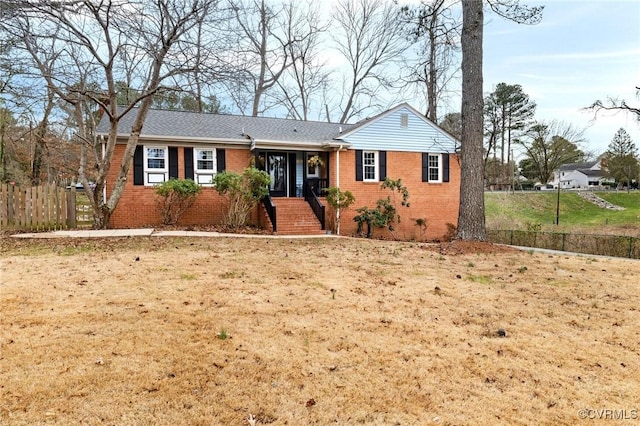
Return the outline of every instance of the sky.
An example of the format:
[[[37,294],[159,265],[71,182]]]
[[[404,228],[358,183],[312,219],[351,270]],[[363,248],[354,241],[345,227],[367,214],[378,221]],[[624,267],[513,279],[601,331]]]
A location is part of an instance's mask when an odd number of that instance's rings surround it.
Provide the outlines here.
[[[631,105],[640,106],[635,87],[640,85],[640,0],[541,0],[533,3],[545,5],[542,22],[533,26],[516,24],[491,13],[485,13],[483,74],[485,95],[490,93],[498,83],[519,84],[537,105],[536,116],[538,120],[559,120],[584,129],[584,148],[598,155],[605,151],[619,128],[624,128],[640,149],[640,124],[631,113],[599,113],[594,121],[594,112],[582,110],[598,99],[605,101],[608,97],[626,100]]]

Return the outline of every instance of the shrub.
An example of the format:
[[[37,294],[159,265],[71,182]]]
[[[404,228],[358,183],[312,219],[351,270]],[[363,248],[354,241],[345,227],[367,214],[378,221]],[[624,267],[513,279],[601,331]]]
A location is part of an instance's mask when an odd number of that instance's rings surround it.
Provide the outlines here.
[[[170,179],[155,187],[155,191],[158,196],[157,203],[159,209],[162,217],[163,225],[169,225],[176,224],[182,214],[192,206],[202,189],[203,188],[190,179]]]
[[[326,195],[326,201],[333,209],[333,227],[336,234],[340,235],[340,213],[346,210],[355,202],[355,198],[350,191],[342,191],[336,187],[329,187],[322,190]]]
[[[420,230],[423,237],[425,236],[428,227],[428,223],[427,219],[423,218],[416,218],[418,219],[413,219],[415,223],[415,224]]]
[[[456,236],[457,230],[457,226],[452,223],[448,222],[447,224],[446,222],[447,231],[445,235],[444,236],[444,241],[449,242],[453,240]]]
[[[252,167],[244,169],[243,174],[227,171],[219,173],[214,177],[214,183],[216,191],[221,195],[226,196],[228,201],[228,209],[225,221],[225,225],[231,228],[237,228],[247,224],[252,208],[264,197],[268,194],[268,185],[270,181],[270,176],[265,172]]]
[[[360,208],[356,210],[359,214],[352,219],[358,224],[357,230],[358,234],[362,233],[363,224],[367,224],[367,231],[366,235],[369,239],[372,234],[372,227],[387,228],[391,233],[395,232],[394,223],[400,223],[401,218],[397,211],[396,204],[396,192],[402,195],[401,206],[410,207],[408,200],[409,194],[407,188],[402,185],[401,179],[394,180],[386,177],[384,181],[381,185],[381,189],[390,189],[392,192],[391,196],[378,200],[375,209],[371,209],[366,206]]]

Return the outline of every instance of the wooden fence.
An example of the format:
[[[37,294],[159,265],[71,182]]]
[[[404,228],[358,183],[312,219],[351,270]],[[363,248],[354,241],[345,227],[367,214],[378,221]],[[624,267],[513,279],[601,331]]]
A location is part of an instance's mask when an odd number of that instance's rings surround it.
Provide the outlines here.
[[[67,190],[53,184],[26,188],[22,188],[6,184],[0,184],[0,229],[49,230],[72,228],[76,228],[76,194],[75,189]]]

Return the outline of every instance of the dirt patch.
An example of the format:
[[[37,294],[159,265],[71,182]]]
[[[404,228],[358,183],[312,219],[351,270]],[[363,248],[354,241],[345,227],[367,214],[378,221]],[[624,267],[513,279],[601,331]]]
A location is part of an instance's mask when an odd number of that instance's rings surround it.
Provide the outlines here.
[[[3,240],[0,262],[0,424],[102,424],[249,425],[324,424],[418,425],[431,424],[529,424],[572,425],[582,421],[580,410],[625,410],[627,418],[637,412],[640,389],[639,291],[640,262],[515,251],[500,246],[453,244],[432,245],[358,239],[267,239],[138,237],[110,239]]]

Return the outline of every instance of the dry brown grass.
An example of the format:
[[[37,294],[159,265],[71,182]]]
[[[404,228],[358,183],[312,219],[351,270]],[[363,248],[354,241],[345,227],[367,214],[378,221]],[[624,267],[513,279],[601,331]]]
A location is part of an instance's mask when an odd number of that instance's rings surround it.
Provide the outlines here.
[[[112,240],[3,241],[0,292],[0,424],[247,425],[252,414],[256,425],[355,424],[423,425],[428,424],[577,424],[579,408],[625,410],[628,418],[640,407],[640,330],[638,278],[640,262],[520,252],[497,248],[441,246],[434,249],[422,244],[346,239],[285,240],[251,239],[165,239],[151,238]],[[504,328],[508,337],[498,337],[497,329]]]

